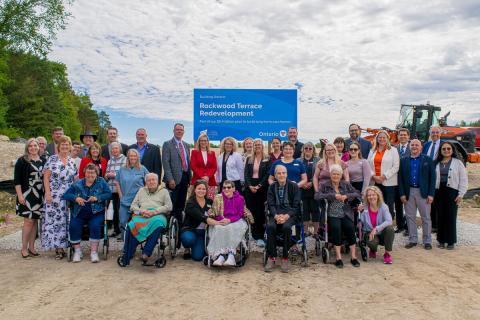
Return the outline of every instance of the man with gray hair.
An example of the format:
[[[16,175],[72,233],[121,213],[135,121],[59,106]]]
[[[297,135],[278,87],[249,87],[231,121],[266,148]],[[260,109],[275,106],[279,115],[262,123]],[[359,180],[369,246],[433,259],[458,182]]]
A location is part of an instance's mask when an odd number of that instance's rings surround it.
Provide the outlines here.
[[[283,235],[283,251],[281,263],[281,268],[282,272],[289,272],[289,265],[288,254],[291,244],[292,227],[301,220],[300,204],[301,198],[299,189],[296,183],[287,180],[287,170],[285,166],[281,165],[277,165],[274,172],[276,180],[269,187],[267,195],[268,215],[268,219],[266,228],[267,236],[267,254],[268,258],[265,267],[265,272],[272,272],[275,265],[277,256],[276,243],[276,238],[277,234]]]
[[[423,243],[426,250],[432,250],[431,226],[430,211],[435,191],[436,176],[435,167],[432,161],[428,156],[421,154],[422,148],[421,142],[417,139],[413,139],[410,143],[410,156],[400,159],[400,166],[398,174],[398,183],[400,199],[404,204],[408,230],[409,232],[409,242],[405,247],[408,249],[416,246],[418,242],[417,235],[416,217],[417,209],[420,213],[422,221]]]

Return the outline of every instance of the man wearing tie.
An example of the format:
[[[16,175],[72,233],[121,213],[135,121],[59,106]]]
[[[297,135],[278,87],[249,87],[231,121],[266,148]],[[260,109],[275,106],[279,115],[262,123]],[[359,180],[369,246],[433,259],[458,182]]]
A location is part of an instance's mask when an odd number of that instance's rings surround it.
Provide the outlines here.
[[[430,129],[430,141],[426,142],[422,153],[426,155],[431,158],[434,163],[438,156],[440,149],[440,145],[444,142],[440,139],[441,131],[441,127],[437,126],[432,126]],[[431,207],[432,233],[436,233],[437,229],[437,215],[438,217],[436,205],[434,201]]]
[[[190,161],[190,151],[188,145],[182,140],[184,133],[184,125],[180,123],[176,123],[173,130],[174,136],[171,140],[164,142],[162,149],[162,153],[164,172],[164,177],[163,179],[168,189],[171,190],[171,198],[173,206],[173,212],[180,224],[182,221],[182,211],[184,210],[189,182],[191,180]]]
[[[408,229],[406,225],[406,221],[404,217],[404,209],[403,202],[401,201],[398,188],[397,187],[397,191],[395,199],[395,208],[396,228],[395,233],[400,233],[403,229],[406,237],[408,234]],[[410,137],[410,131],[406,128],[400,128],[398,131],[399,144],[396,146],[399,153],[400,159],[406,157],[410,157],[410,147],[409,143]]]

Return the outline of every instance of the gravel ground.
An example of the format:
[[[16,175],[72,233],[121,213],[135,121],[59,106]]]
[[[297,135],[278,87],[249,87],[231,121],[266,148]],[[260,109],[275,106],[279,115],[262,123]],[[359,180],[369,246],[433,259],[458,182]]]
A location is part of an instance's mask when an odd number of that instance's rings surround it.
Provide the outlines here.
[[[480,225],[461,221],[457,221],[458,241],[457,246],[480,246]],[[0,250],[21,250],[21,231],[18,232],[8,235],[0,239]],[[394,245],[395,248],[403,247],[408,241],[408,238],[402,235],[396,234]],[[119,242],[115,239],[111,237],[110,244],[110,251],[120,251],[123,246],[123,242]],[[313,251],[315,244],[313,238],[309,237],[307,240],[307,247],[309,251]],[[260,248],[251,240],[251,248],[253,252],[261,252],[263,248]],[[421,243],[422,235],[421,228],[419,231],[418,238]],[[40,242],[38,239],[35,246],[40,249]],[[87,242],[82,242],[84,248],[88,246]],[[435,245],[435,235],[432,236]]]

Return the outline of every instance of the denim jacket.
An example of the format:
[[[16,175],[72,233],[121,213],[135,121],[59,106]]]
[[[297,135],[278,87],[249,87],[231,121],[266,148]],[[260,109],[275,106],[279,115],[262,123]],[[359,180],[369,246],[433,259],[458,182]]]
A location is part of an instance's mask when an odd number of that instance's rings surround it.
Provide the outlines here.
[[[67,191],[63,195],[62,199],[73,202],[74,203],[73,212],[73,216],[77,216],[80,210],[80,206],[74,201],[78,197],[85,199],[85,200],[89,198],[89,196],[93,196],[97,198],[97,202],[91,203],[92,213],[94,214],[105,210],[105,204],[106,200],[110,200],[112,196],[111,190],[105,180],[101,177],[97,177],[95,181],[90,188],[90,194],[88,193],[88,189],[85,184],[85,179],[80,180],[71,185]]]

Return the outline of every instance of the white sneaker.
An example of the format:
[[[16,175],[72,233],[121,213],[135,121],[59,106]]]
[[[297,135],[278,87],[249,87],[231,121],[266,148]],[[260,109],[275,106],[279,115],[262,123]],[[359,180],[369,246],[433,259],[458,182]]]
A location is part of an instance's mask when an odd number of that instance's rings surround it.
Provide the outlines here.
[[[256,245],[261,248],[265,247],[265,244],[264,240],[260,239],[256,240]]]
[[[91,252],[91,262],[93,263],[97,263],[101,260],[99,260],[98,252]]]
[[[74,250],[73,259],[72,257],[72,262],[76,263],[81,261],[81,255],[82,257],[81,250]]]
[[[214,266],[223,266],[225,261],[225,259],[223,255],[219,255],[218,257],[213,263]]]
[[[227,260],[225,261],[223,265],[226,266],[236,266],[236,263],[234,255],[231,252],[228,256]]]

